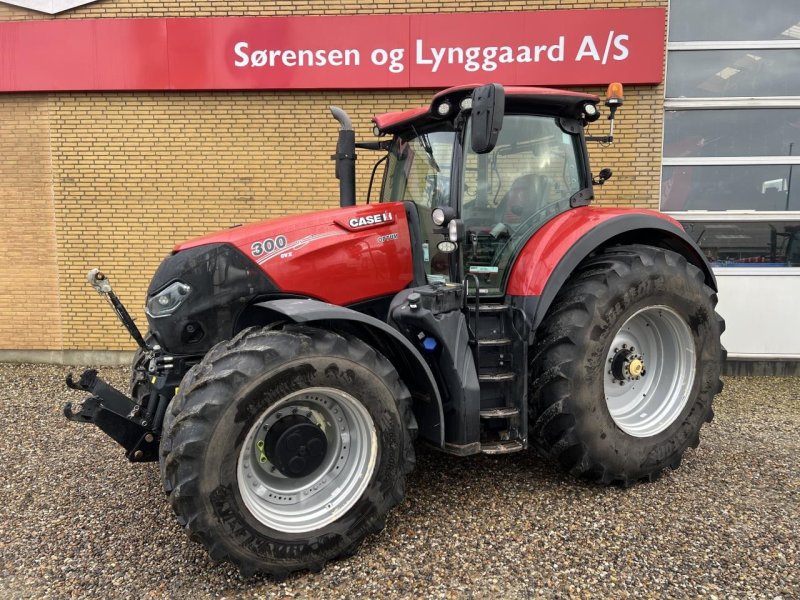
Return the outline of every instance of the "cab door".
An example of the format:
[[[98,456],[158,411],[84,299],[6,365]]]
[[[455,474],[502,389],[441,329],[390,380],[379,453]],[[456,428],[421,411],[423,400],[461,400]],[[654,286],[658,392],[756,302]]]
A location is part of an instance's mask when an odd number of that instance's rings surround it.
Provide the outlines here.
[[[550,116],[506,114],[496,146],[490,153],[475,154],[469,143],[465,143],[460,192],[461,217],[465,224],[466,238],[462,250],[461,277],[476,276],[482,293],[492,296],[504,294],[507,275],[521,247],[541,225],[557,214],[570,208],[570,198],[589,184],[582,180],[580,162],[582,143],[580,134],[567,132],[559,126],[557,119]],[[469,124],[464,140],[470,140]]]

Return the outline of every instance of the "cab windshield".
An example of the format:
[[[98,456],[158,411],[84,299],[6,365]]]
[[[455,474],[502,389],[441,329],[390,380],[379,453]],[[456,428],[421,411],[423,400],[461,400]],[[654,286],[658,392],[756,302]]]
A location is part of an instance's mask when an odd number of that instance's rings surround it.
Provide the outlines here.
[[[382,193],[382,202],[409,201],[420,207],[432,208],[449,203],[451,166],[456,135],[454,131],[440,131],[422,132],[412,131],[412,137],[396,137],[390,149]]]
[[[420,226],[422,257],[428,283],[451,281],[450,255],[438,251],[437,245],[445,239],[440,229],[434,226],[431,215],[434,208],[450,204],[451,169],[456,135],[456,131],[439,129],[431,132],[412,130],[410,135],[396,137],[390,149],[384,178],[381,201],[385,202],[408,201],[416,205]]]

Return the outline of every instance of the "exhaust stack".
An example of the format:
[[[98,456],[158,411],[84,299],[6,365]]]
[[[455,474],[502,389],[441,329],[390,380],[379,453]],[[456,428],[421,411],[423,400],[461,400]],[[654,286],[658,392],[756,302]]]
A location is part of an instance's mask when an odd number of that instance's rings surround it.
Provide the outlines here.
[[[355,190],[355,135],[350,118],[343,109],[335,106],[329,106],[332,116],[341,124],[335,153],[331,158],[336,161],[335,166],[335,173],[340,185],[340,207],[354,206],[356,203]]]

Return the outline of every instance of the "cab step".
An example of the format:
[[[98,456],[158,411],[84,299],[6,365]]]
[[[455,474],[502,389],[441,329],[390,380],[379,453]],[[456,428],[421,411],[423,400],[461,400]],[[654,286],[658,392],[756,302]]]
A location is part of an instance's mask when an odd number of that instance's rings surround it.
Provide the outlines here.
[[[515,407],[497,407],[495,408],[485,409],[480,411],[480,419],[514,418],[519,415],[519,409]]]
[[[512,344],[512,340],[509,338],[484,338],[482,339],[478,339],[478,345],[486,347],[491,346],[503,346]]]
[[[487,304],[481,303],[479,306],[479,312],[504,312],[509,310],[509,305],[504,304],[488,303]],[[468,304],[468,310],[475,312],[475,304]]]
[[[523,450],[524,446],[522,442],[518,440],[511,440],[509,441],[502,441],[483,443],[481,445],[481,452],[485,454],[494,455],[506,454],[518,452]]]
[[[500,372],[502,373],[486,374],[479,374],[479,381],[488,383],[512,381],[515,379],[515,374],[512,372]]]

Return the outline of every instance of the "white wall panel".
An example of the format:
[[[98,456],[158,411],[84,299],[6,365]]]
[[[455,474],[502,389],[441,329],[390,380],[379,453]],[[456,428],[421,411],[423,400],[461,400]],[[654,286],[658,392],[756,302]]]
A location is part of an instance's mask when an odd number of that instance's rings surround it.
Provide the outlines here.
[[[764,358],[774,357],[791,358],[800,358],[800,268],[788,268],[774,269],[741,267],[715,269],[719,288],[719,302],[717,310],[725,318],[727,328],[721,339],[731,358],[741,357]]]

